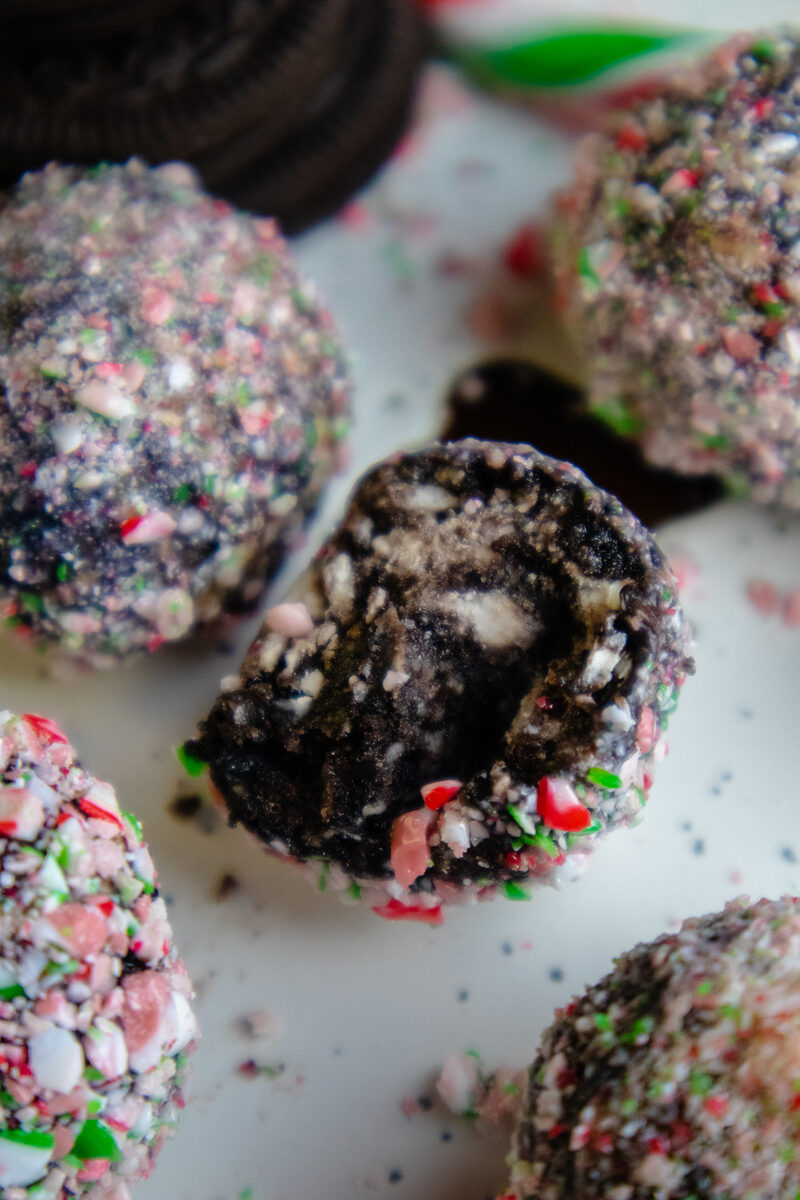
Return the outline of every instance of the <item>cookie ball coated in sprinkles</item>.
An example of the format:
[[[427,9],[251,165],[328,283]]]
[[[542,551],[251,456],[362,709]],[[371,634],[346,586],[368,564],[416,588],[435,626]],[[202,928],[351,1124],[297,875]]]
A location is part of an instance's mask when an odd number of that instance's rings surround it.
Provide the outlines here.
[[[355,488],[347,514],[293,598],[270,612],[231,690],[222,693],[189,752],[204,761],[231,814],[278,854],[302,863],[319,887],[364,900],[386,917],[440,921],[442,904],[487,898],[499,889],[512,899],[527,899],[535,882],[559,884],[580,874],[593,842],[609,828],[635,820],[645,802],[661,735],[691,661],[674,578],[649,533],[622,505],[569,464],[546,458],[530,447],[468,440],[395,456],[370,471]]]
[[[525,1103],[512,1150],[511,1200],[717,1200],[794,1200],[800,1189],[800,902],[793,897],[777,901],[736,899],[721,912],[686,921],[678,933],[665,935],[618,958],[614,971],[558,1013],[531,1068]]]
[[[636,438],[650,461],[688,473],[718,472],[758,499],[800,508],[800,42],[796,33],[782,32],[764,36],[740,35],[668,85],[660,97],[618,115],[609,134],[589,137],[579,151],[575,186],[558,199],[553,235],[555,269],[564,311],[585,351],[591,409],[621,433]]]
[[[7,624],[96,666],[182,637],[225,612],[253,604],[332,470],[346,423],[349,392],[345,366],[327,314],[298,274],[274,222],[248,216],[201,192],[192,169],[175,163],[152,170],[135,161],[88,170],[54,166],[26,176],[0,207],[0,595]]]
[[[186,1058],[198,1033],[191,1009],[191,985],[182,962],[175,956],[168,913],[157,889],[154,868],[136,816],[120,810],[113,787],[92,777],[76,762],[67,739],[52,721],[37,715],[16,716],[0,711],[0,1023],[0,1192],[5,1200],[61,1200],[88,1195],[104,1200],[129,1200],[129,1184],[148,1175],[164,1139],[173,1131],[183,1101],[181,1090]]]

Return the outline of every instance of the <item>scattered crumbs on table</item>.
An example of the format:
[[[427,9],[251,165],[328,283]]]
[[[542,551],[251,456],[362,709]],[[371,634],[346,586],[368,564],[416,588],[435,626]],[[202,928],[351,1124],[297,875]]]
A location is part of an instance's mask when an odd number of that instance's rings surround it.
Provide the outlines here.
[[[281,1062],[269,1064],[259,1064],[255,1059],[251,1058],[239,1064],[237,1071],[238,1074],[247,1079],[263,1078],[274,1079],[282,1075],[286,1070],[286,1065]]]
[[[789,846],[785,846],[781,848],[780,855],[783,860],[791,864],[797,863],[797,857],[793,848]]]
[[[333,1057],[340,1057],[343,1053],[342,1047],[336,1046],[333,1050]]]
[[[792,628],[800,626],[800,586],[791,590],[784,595],[783,599],[781,616],[784,624]]]
[[[500,948],[503,955],[507,956],[511,956],[513,953],[513,948],[512,943],[508,941],[501,942]]]
[[[467,1001],[470,996],[470,991],[466,988],[461,988],[457,994],[457,999],[459,1003],[463,1003]]]
[[[759,579],[749,581],[746,588],[746,595],[751,606],[763,616],[775,616],[780,608],[780,598],[777,587],[768,581]]]
[[[440,1140],[446,1143],[451,1141],[453,1136],[452,1131],[444,1130],[441,1134]]]
[[[692,844],[692,853],[699,856],[705,854],[706,850],[706,845],[705,840],[701,838],[696,838]]]
[[[744,883],[744,874],[740,869],[735,869],[730,872],[729,880],[733,886],[738,887]]]
[[[249,1186],[244,1188],[239,1192],[238,1196],[238,1200],[253,1200],[253,1187]]]
[[[722,783],[728,783],[732,781],[733,777],[733,772],[727,770],[722,773],[720,777]]]
[[[555,966],[549,969],[549,978],[552,982],[559,983],[563,981],[564,977],[564,971],[560,966]]]
[[[183,820],[193,819],[201,809],[203,802],[202,797],[197,794],[176,796],[169,804],[168,811],[177,818]]]
[[[766,617],[780,616],[782,623],[789,628],[800,627],[800,587],[795,587],[785,591],[780,590],[775,584],[765,580],[752,580],[747,583],[746,593],[751,606],[762,615]]]
[[[520,942],[520,949],[524,951],[529,951],[533,949],[533,944],[531,940],[526,938]]]
[[[168,811],[176,820],[191,822],[204,834],[213,834],[219,829],[223,821],[222,815],[217,807],[198,793],[179,794],[168,804]]]
[[[404,1116],[410,1118],[424,1112],[430,1111],[433,1107],[433,1101],[428,1095],[421,1095],[419,1096],[410,1096],[404,1097],[400,1104],[400,1109]]]
[[[722,790],[719,785],[713,784],[709,790],[710,794],[716,797],[722,795]]]
[[[235,1026],[238,1032],[245,1037],[254,1040],[272,1040],[282,1029],[282,1020],[266,1009],[252,1010],[236,1019]]]
[[[743,708],[739,710],[738,715],[743,719],[752,719],[754,715],[752,710],[747,708]]]
[[[388,1173],[387,1177],[389,1183],[397,1183],[403,1181],[403,1172],[397,1168],[393,1168]]]
[[[687,832],[691,831],[692,827],[692,822],[689,820],[685,820],[680,823],[680,827],[681,831]]]
[[[215,888],[214,893],[215,898],[218,902],[222,902],[241,889],[241,883],[231,872],[224,872],[220,878]]]

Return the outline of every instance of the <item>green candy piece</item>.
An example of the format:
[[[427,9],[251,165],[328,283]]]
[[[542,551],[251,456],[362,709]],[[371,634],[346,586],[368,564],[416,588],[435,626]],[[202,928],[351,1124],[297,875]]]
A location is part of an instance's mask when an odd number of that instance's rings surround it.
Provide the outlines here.
[[[194,777],[200,776],[206,768],[206,763],[189,752],[185,744],[176,748],[175,752],[176,756],[186,772],[189,776]]]
[[[85,1121],[77,1137],[72,1149],[72,1154],[83,1161],[102,1159],[116,1162],[121,1160],[123,1156],[110,1129],[102,1122],[96,1119],[90,1119]]]
[[[464,67],[485,83],[506,84],[524,88],[565,88],[585,83],[630,60],[660,51],[676,48],[701,39],[703,35],[695,31],[644,29],[635,30],[609,26],[551,30],[538,37],[519,44],[464,49],[457,56]]]
[[[531,817],[524,813],[517,805],[509,804],[507,810],[514,821],[520,828],[525,833],[532,836],[536,836],[536,826]]]
[[[507,881],[504,888],[506,897],[511,900],[519,901],[524,900],[526,901],[531,899],[530,894],[521,887],[512,881]]]
[[[143,828],[139,819],[132,812],[125,810],[121,810],[121,816],[128,821],[140,842],[143,838]]]
[[[13,984],[0,989],[0,1000],[6,1001],[10,1001],[20,996],[24,996],[25,994],[24,988],[18,984]]]
[[[33,1149],[52,1150],[55,1144],[55,1139],[53,1135],[44,1132],[0,1129],[0,1139]]]
[[[599,767],[591,767],[587,773],[587,779],[592,783],[604,789],[611,790],[616,790],[622,787],[622,782],[619,776]]]

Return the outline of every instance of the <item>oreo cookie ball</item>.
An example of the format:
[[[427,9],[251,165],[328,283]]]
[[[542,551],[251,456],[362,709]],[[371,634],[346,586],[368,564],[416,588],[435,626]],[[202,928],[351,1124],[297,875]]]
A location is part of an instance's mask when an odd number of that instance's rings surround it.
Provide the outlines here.
[[[6,1200],[92,1196],[114,1200],[129,1200],[129,1183],[148,1175],[161,1145],[174,1128],[183,1101],[181,1091],[186,1058],[196,1035],[190,981],[172,946],[172,933],[164,902],[158,895],[153,865],[137,819],[119,808],[113,787],[94,778],[79,766],[63,733],[48,719],[30,714],[19,717],[0,711],[0,1016],[3,1040],[0,1070],[0,1191]]]
[[[300,861],[318,884],[367,901],[384,916],[441,920],[441,904],[485,898],[499,889],[513,899],[525,899],[536,882],[560,883],[580,873],[593,842],[607,830],[635,819],[643,806],[660,737],[691,661],[674,578],[650,535],[622,505],[569,464],[546,458],[530,447],[468,440],[398,455],[372,469],[355,488],[345,517],[290,602],[272,609],[230,690],[222,692],[189,752],[206,763],[234,821],[241,822],[277,854]]]
[[[0,208],[0,593],[8,620],[32,636],[92,664],[105,664],[177,639],[229,611],[254,603],[333,468],[349,405],[346,369],[327,314],[300,278],[273,221],[249,217],[201,192],[192,170],[178,163],[151,170],[134,160],[123,166],[102,165],[90,171],[54,166],[25,177]]]
[[[510,1200],[648,1200],[659,1198],[794,1200],[800,1186],[800,1112],[797,1088],[800,1058],[800,903],[794,897],[777,901],[736,899],[721,912],[686,921],[677,934],[667,934],[618,958],[614,971],[556,1015],[530,1071],[524,1107],[513,1145]]]
[[[665,87],[661,96],[618,115],[609,133],[588,138],[579,152],[575,185],[558,199],[553,238],[555,269],[566,314],[586,355],[591,410],[623,434],[636,438],[650,461],[688,473],[717,472],[759,500],[800,506],[800,40],[787,32],[766,36],[740,35]]]

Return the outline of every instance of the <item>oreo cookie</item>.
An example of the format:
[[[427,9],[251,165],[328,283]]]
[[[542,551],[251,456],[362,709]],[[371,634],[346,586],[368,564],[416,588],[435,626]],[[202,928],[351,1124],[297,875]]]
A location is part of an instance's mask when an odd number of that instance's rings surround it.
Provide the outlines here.
[[[69,8],[55,0],[37,0],[30,16],[16,3],[0,17],[0,183],[10,184],[22,173],[52,160],[89,164],[141,156],[154,164],[181,158],[198,167],[208,186],[253,208],[278,216],[292,230],[332,210],[378,166],[402,128],[422,47],[421,25],[407,0],[231,0],[172,0],[165,19],[148,23],[146,9],[152,0],[134,0],[130,7],[79,0]],[[44,47],[29,36],[37,26],[59,36]],[[125,7],[125,19],[120,27],[114,16]],[[126,19],[133,13],[138,23],[135,32]]]
[[[279,214],[286,233],[299,231],[342,205],[378,169],[402,133],[409,116],[417,67],[421,60],[425,44],[424,27],[405,0],[377,0],[367,9],[355,0],[347,64],[335,79],[332,75],[324,100],[309,111],[307,119],[265,157],[255,159],[245,170],[229,178],[210,175],[208,184],[242,207]]]

